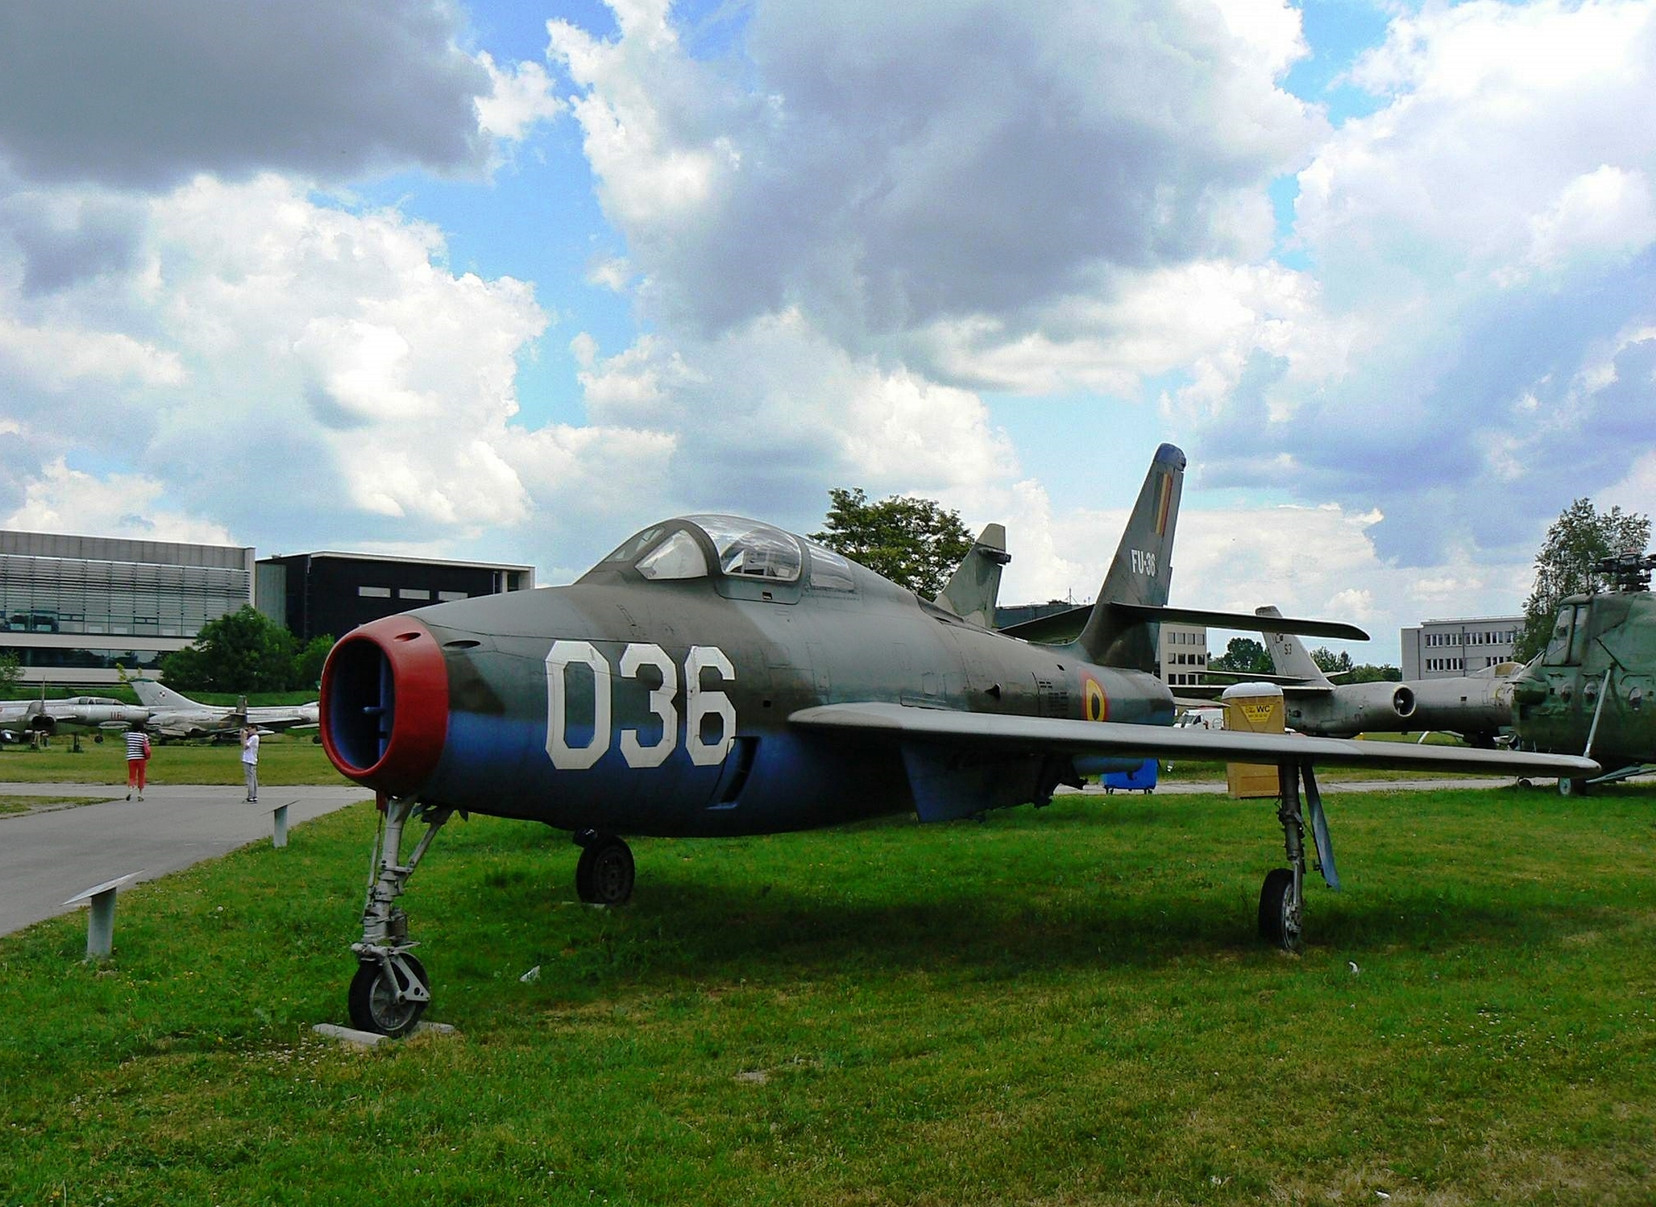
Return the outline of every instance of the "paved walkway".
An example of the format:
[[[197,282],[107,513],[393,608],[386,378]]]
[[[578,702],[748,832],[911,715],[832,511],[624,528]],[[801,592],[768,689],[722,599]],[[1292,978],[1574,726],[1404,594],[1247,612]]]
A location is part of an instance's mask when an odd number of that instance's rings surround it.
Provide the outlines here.
[[[0,784],[0,795],[83,797],[99,803],[0,816],[0,934],[6,934],[66,911],[63,903],[83,890],[140,870],[140,880],[151,880],[273,835],[273,809],[287,803],[289,828],[373,795],[362,788],[345,785],[262,787],[258,805],[245,803],[242,786],[151,785],[142,801],[125,801],[125,787],[51,783]]]

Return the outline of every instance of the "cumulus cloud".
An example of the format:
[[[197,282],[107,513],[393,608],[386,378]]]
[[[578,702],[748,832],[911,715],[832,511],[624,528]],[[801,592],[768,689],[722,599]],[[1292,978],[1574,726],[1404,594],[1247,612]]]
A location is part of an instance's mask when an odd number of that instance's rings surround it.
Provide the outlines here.
[[[609,497],[660,465],[671,438],[607,427],[526,429],[516,421],[515,360],[548,323],[525,282],[448,271],[440,232],[391,210],[356,213],[315,201],[291,179],[265,176],[239,186],[204,177],[138,207],[130,252],[110,271],[68,279],[46,295],[25,289],[27,255],[0,215],[0,356],[8,381],[15,437],[52,471],[31,476],[15,457],[3,497],[23,524],[67,516],[107,528],[107,507],[75,509],[75,496],[95,500],[131,489],[133,515],[159,503],[154,483],[165,482],[169,507],[292,547],[335,542],[412,544],[474,540],[494,529],[555,531],[568,515],[590,515],[595,473],[607,481]],[[92,479],[61,468],[68,452],[121,468]],[[67,207],[63,238],[73,240],[74,207]]]
[[[239,179],[266,170],[284,170],[333,181],[412,164],[442,171],[479,170],[487,155],[474,101],[492,94],[489,70],[457,47],[461,13],[449,0],[289,0],[276,4],[191,0],[133,4],[118,0],[23,0],[0,7],[0,155],[30,179],[162,190],[202,171]]]
[[[1304,373],[1304,353],[1254,345],[1251,372],[1220,380],[1203,435],[1214,483],[1260,484],[1255,465],[1286,454],[1289,473],[1273,480],[1301,496],[1381,508],[1386,518],[1373,533],[1379,549],[1406,564],[1436,565],[1453,550],[1505,564],[1525,560],[1564,501],[1626,476],[1635,457],[1656,438],[1656,394],[1638,372],[1597,379],[1605,363],[1643,355],[1623,334],[1656,320],[1656,219],[1650,183],[1656,171],[1656,140],[1644,115],[1656,110],[1656,8],[1636,0],[1512,5],[1475,0],[1394,17],[1383,43],[1360,58],[1350,76],[1383,102],[1377,112],[1344,123],[1300,174],[1294,233],[1318,284],[1317,307],[1300,330],[1302,348],[1319,327],[1340,333],[1341,356],[1319,373]]]
[[[977,343],[1015,347],[1076,295],[1115,297],[1111,268],[1145,272],[1215,254],[1259,254],[1268,248],[1272,222],[1263,182],[1301,160],[1323,127],[1317,115],[1277,85],[1277,76],[1304,48],[1294,10],[1271,3],[1083,4],[762,5],[751,16],[740,73],[690,55],[659,0],[616,5],[620,35],[603,41],[566,22],[550,23],[550,54],[581,90],[574,106],[607,215],[623,232],[647,283],[642,296],[650,315],[703,339],[762,315],[794,309],[852,350],[892,346],[923,372],[929,339],[904,339],[935,324],[971,327]]]
[[[62,457],[44,466],[41,475],[25,484],[23,503],[5,519],[5,527],[31,531],[76,534],[94,533],[107,536],[160,541],[213,544],[238,544],[223,525],[167,507],[165,483],[141,474],[112,474],[102,478],[69,468]]]

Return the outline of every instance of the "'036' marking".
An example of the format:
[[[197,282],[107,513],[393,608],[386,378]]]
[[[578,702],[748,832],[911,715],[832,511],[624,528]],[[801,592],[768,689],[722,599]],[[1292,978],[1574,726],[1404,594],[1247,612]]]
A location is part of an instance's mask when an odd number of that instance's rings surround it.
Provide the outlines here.
[[[546,750],[554,766],[562,771],[592,768],[612,744],[612,673],[608,661],[589,641],[554,641],[545,660],[548,704]],[[693,765],[713,766],[723,762],[734,741],[736,721],[734,706],[724,691],[708,688],[702,683],[704,672],[715,671],[726,684],[735,680],[734,665],[717,646],[691,646],[685,659],[684,744]],[[636,679],[641,668],[650,666],[660,674],[661,684],[649,692],[648,708],[661,722],[661,734],[653,744],[645,745],[634,728],[621,729],[617,743],[629,768],[659,767],[676,747],[680,735],[677,709],[678,667],[659,645],[635,643],[626,646],[615,669],[623,679]],[[593,677],[592,740],[585,746],[569,745],[566,671],[572,664],[589,668]],[[720,737],[708,742],[701,732],[708,717],[720,718]]]

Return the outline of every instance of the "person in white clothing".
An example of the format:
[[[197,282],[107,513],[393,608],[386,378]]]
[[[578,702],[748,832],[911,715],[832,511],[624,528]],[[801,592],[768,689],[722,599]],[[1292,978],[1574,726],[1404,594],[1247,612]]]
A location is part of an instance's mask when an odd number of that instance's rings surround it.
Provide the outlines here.
[[[241,759],[243,766],[247,792],[246,801],[257,803],[257,772],[259,741],[258,730],[252,726],[246,726],[241,733]]]

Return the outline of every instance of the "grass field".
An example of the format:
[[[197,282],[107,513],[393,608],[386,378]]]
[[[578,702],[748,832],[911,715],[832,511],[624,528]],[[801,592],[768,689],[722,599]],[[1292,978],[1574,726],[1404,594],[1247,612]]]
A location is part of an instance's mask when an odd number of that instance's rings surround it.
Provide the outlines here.
[[[49,747],[40,751],[25,745],[0,745],[0,783],[53,783],[126,784],[127,775],[124,748],[119,734],[96,743],[84,736],[78,753],[66,737],[55,737]],[[242,784],[239,744],[233,742],[217,744],[170,742],[152,742],[153,756],[146,771],[152,784]],[[274,786],[348,783],[328,762],[324,749],[306,731],[260,738],[260,783]]]
[[[263,844],[123,894],[112,963],[84,966],[85,918],[69,915],[0,942],[0,1204],[257,1203],[1377,1203],[1650,1202],[1656,1198],[1656,937],[1651,789],[1564,800],[1545,790],[1344,795],[1328,802],[1348,891],[1311,893],[1308,952],[1297,959],[1261,947],[1253,933],[1259,879],[1281,856],[1271,805],[1204,796],[1084,798],[933,828],[902,821],[749,841],[637,841],[638,893],[611,912],[574,903],[574,847],[554,831],[483,818],[449,824],[405,898],[437,998],[428,1016],[460,1030],[364,1052],[314,1037],[311,1023],[341,1021],[374,814],[363,805],[297,828],[286,851]]]

